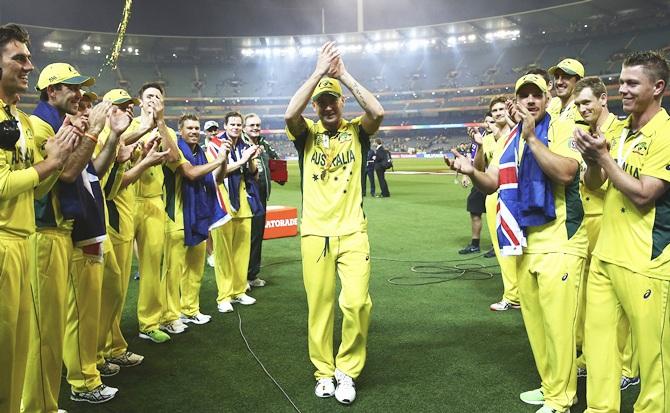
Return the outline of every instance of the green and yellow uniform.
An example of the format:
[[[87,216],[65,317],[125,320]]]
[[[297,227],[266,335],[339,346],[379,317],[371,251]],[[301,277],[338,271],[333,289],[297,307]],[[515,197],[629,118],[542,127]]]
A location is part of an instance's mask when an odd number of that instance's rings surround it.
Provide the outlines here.
[[[336,368],[355,379],[359,376],[365,364],[367,339],[372,303],[369,293],[370,263],[367,223],[362,207],[361,174],[370,145],[369,136],[364,130],[359,117],[349,121],[342,119],[336,134],[329,133],[320,121],[316,123],[306,119],[307,129],[303,136],[293,136],[287,128],[287,135],[293,142],[299,154],[303,198],[301,228],[301,241],[303,276],[309,309],[308,324],[308,341],[310,358],[316,369],[315,375],[317,379],[333,376]],[[343,314],[342,337],[337,356],[333,358],[333,340],[336,273],[339,277],[342,285],[338,303]]]
[[[588,255],[582,280],[582,287],[580,291],[577,326],[576,331],[576,344],[578,349],[582,349],[585,334],[586,294],[588,283],[588,275],[592,253],[595,247],[600,231],[604,198],[608,183],[606,182],[599,188],[594,190],[588,189],[585,184],[580,185],[580,192],[584,208],[584,222],[589,240]],[[625,343],[623,354],[623,363],[622,374],[627,377],[637,377],[639,373],[637,354],[634,350],[628,322],[623,320],[618,327],[620,343]],[[620,135],[623,125],[614,114],[610,113],[600,129],[603,134],[608,138],[614,135]],[[586,367],[583,351],[577,361],[579,367]],[[585,163],[581,166],[585,169]]]
[[[110,183],[117,182],[106,177],[106,182],[104,189],[107,200],[106,204],[107,210],[107,230],[108,238],[111,242],[117,267],[120,275],[120,301],[110,309],[114,316],[103,353],[106,358],[120,357],[126,353],[128,345],[121,331],[120,324],[123,307],[125,303],[129,282],[132,263],[134,231],[135,197],[135,188],[134,183],[121,189]],[[132,165],[128,162],[124,164],[114,163],[108,173],[122,179],[123,175]],[[99,137],[99,142],[103,143],[106,138],[105,130]],[[106,261],[106,268],[113,272],[114,266]]]
[[[670,411],[667,379],[670,375],[670,358],[663,356],[670,353],[670,316],[670,247],[670,192],[666,192],[650,206],[640,209],[623,193],[610,182],[605,197],[600,235],[593,253],[587,296],[585,352],[588,370],[588,412],[618,412],[620,404],[619,377],[622,368],[619,353],[621,345],[616,328],[624,317],[629,320],[633,339],[638,351],[641,387],[634,412],[661,412]],[[647,124],[637,131],[630,133],[630,118],[624,121],[622,134],[611,132],[611,154],[625,172],[638,179],[643,175],[670,182],[670,116],[662,108]]]
[[[163,297],[161,293],[161,262],[163,255],[166,219],[163,192],[164,173],[162,165],[155,165],[144,171],[135,185],[136,197],[134,221],[135,229],[135,239],[137,243],[140,278],[140,289],[137,309],[140,332],[148,332],[159,328],[163,305]],[[141,137],[139,141],[144,143],[158,135],[158,129],[154,129]],[[133,130],[139,127],[141,119],[135,118],[127,130]],[[163,138],[170,139],[176,142],[176,133],[168,127],[169,136]]]
[[[245,179],[241,178],[239,186],[239,209],[235,211],[231,204],[228,190],[225,182],[218,185],[219,201],[223,203],[223,208],[231,218],[228,222],[211,230],[211,234],[215,255],[215,274],[218,291],[217,298],[217,303],[231,300],[245,292],[247,288],[247,276],[251,246],[251,222],[253,215],[249,202]],[[218,155],[216,149],[211,149],[206,152],[208,162],[213,162]],[[237,159],[241,157],[239,145],[231,151],[238,150]],[[228,159],[228,164],[234,162],[232,152]]]
[[[191,317],[200,312],[199,295],[204,269],[206,254],[206,245],[204,241],[194,246],[185,246],[183,211],[183,198],[182,185],[184,178],[181,173],[175,171],[181,165],[174,165],[165,172],[166,202],[167,223],[166,228],[166,241],[164,253],[163,274],[161,286],[165,299],[161,323],[166,324],[179,319],[181,313]]]
[[[34,271],[35,255],[34,238],[30,238],[35,232],[34,197],[39,183],[39,176],[33,165],[41,161],[42,157],[35,145],[33,128],[27,115],[11,104],[9,112],[0,109],[0,122],[10,119],[10,115],[19,121],[21,135],[13,150],[0,149],[0,264],[0,280],[0,350],[0,412],[18,412],[20,407],[28,354],[29,342],[32,342],[30,325],[34,313],[31,301],[30,274]],[[48,179],[51,186],[59,174],[54,174],[54,179]],[[0,107],[7,108],[6,104],[0,100]]]
[[[74,221],[63,219],[58,198],[58,182],[47,195],[35,200],[35,220],[38,228],[35,235],[36,253],[35,271],[31,273],[31,282],[33,305],[36,311],[35,321],[31,326],[31,336],[25,386],[23,393],[23,411],[28,413],[33,412],[53,412],[57,411],[64,352],[64,340],[66,327],[68,286],[73,248],[71,236]],[[33,114],[30,118],[33,126],[36,147],[43,158],[46,154],[44,148],[47,140],[55,135],[53,127]]]
[[[516,257],[512,256],[501,256],[497,235],[496,214],[498,197],[498,193],[487,195],[485,203],[487,226],[498,262],[500,266],[503,285],[504,289],[502,299],[514,304],[519,304],[518,287],[518,281],[516,273]],[[491,164],[492,160],[499,157],[503,149],[506,136],[501,136],[497,141],[494,134],[486,134],[483,139],[482,148],[486,165]]]
[[[571,405],[576,392],[576,364],[574,334],[581,277],[588,246],[588,240],[583,221],[583,209],[579,193],[580,173],[576,173],[572,182],[566,186],[552,181],[556,218],[543,225],[527,228],[527,243],[522,256],[517,258],[517,272],[522,314],[541,382],[545,405],[558,411],[566,411]],[[572,159],[581,164],[582,158],[572,143],[574,124],[572,120],[556,120],[551,123],[548,134],[548,147],[553,153]],[[519,153],[523,153],[523,140],[520,146]]]

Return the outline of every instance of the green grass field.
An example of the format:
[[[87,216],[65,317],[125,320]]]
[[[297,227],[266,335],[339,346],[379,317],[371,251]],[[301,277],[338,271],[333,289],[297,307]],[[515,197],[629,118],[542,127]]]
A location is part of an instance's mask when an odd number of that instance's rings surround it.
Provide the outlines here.
[[[538,408],[521,403],[518,393],[540,386],[519,310],[491,313],[489,304],[500,299],[503,284],[498,273],[486,279],[477,274],[447,282],[416,286],[396,286],[387,281],[393,277],[407,277],[401,281],[414,282],[431,281],[410,270],[417,264],[447,265],[442,261],[462,258],[456,252],[470,240],[470,225],[464,202],[469,191],[454,183],[453,175],[386,175],[392,195],[389,199],[366,198],[364,207],[369,221],[369,235],[373,258],[370,290],[373,306],[366,368],[357,383],[358,398],[351,407],[340,406],[335,399],[317,399],[313,393],[313,369],[306,350],[307,306],[302,284],[299,237],[265,241],[262,276],[269,284],[250,293],[259,300],[255,306],[235,307],[236,313],[221,314],[216,311],[216,290],[212,268],[206,268],[201,295],[202,312],[213,315],[211,323],[192,327],[162,346],[137,338],[136,304],[138,281],[131,282],[122,325],[131,350],[146,356],[143,365],[127,369],[103,382],[120,389],[116,399],[99,406],[71,403],[65,380],[61,392],[61,407],[71,412],[290,412],[294,409],[249,353],[238,329],[239,321],[252,349],[302,412],[358,411],[363,412],[534,412]],[[296,166],[291,164],[289,184],[273,186],[271,204],[300,206],[299,180]],[[444,164],[439,160],[394,160],[396,170],[444,170]],[[622,411],[631,411],[638,387],[623,393]],[[585,409],[585,380],[579,379],[579,404],[572,413]],[[477,258],[469,262],[494,265],[494,259]],[[481,237],[484,249],[491,245],[485,229]],[[336,321],[336,348],[340,321],[339,315]]]

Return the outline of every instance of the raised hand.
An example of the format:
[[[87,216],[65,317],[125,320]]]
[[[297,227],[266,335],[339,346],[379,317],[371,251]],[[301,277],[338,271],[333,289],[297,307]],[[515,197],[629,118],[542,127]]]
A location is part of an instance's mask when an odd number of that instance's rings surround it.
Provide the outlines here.
[[[144,143],[142,147],[142,153],[143,157],[147,156],[151,149],[155,144],[160,145],[162,139],[160,136],[156,136]]]
[[[468,136],[472,139],[472,141],[481,146],[483,143],[483,137],[478,127],[469,127],[468,126],[467,131]]]
[[[149,163],[150,166],[154,166],[162,163],[166,161],[170,152],[169,148],[165,151],[160,151],[158,150],[160,143],[159,139],[153,139],[148,142],[153,142],[151,146],[145,156],[144,161]]]
[[[526,141],[531,138],[535,136],[535,119],[527,108],[517,103],[516,105],[517,113],[520,117],[522,122],[523,122],[521,136]]]
[[[455,157],[454,159],[449,159],[445,157],[445,161],[450,168],[455,171],[460,172],[466,175],[474,174],[474,167],[469,159],[461,154],[457,150],[453,149],[451,151]]]
[[[119,136],[128,128],[132,120],[132,116],[125,110],[123,110],[116,106],[113,106],[109,114],[110,126],[111,130]]]
[[[112,103],[108,101],[103,100],[92,108],[89,115],[89,127],[88,132],[92,135],[97,137],[104,128],[107,116],[112,107]]]
[[[63,167],[69,156],[77,145],[79,141],[79,136],[72,125],[65,125],[61,127],[53,138],[47,139],[45,146],[46,158],[56,161],[59,167]]]
[[[585,162],[592,165],[597,164],[599,160],[604,156],[607,156],[609,152],[609,146],[604,136],[602,135],[592,135],[579,128],[575,128],[573,135],[576,148],[582,155]]]
[[[257,156],[257,152],[258,146],[256,145],[251,145],[242,152],[242,158],[246,161],[247,161],[256,157]]]
[[[147,132],[155,127],[156,127],[156,123],[155,118],[152,107],[148,106],[141,111],[140,118],[140,124],[139,129],[142,131]]]
[[[329,67],[327,74],[330,77],[339,79],[346,71],[341,55],[332,61]]]
[[[512,121],[515,124],[521,121],[521,119],[517,112],[517,110],[515,102],[511,99],[507,99],[505,103],[508,115],[508,116]]]
[[[340,51],[335,46],[334,42],[330,41],[325,43],[321,48],[318,56],[315,70],[318,74],[323,76],[329,72],[331,65],[340,55]]]
[[[162,100],[158,98],[154,98],[152,101],[152,106],[154,114],[154,117],[156,122],[163,121],[164,119],[164,104]]]
[[[131,159],[139,143],[137,142],[131,145],[126,145],[122,143],[120,144],[118,152],[116,158],[116,163],[122,163],[127,161]]]

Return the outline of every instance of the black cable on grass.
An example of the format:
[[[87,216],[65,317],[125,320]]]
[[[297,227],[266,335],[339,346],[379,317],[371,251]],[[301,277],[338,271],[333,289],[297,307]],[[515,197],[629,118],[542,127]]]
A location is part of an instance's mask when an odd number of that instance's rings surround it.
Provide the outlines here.
[[[295,410],[296,412],[301,413],[301,412],[297,406],[286,392],[273,376],[269,372],[261,361],[254,352],[251,347],[243,331],[242,326],[242,321],[241,316],[239,311],[236,311],[239,322],[238,327],[240,334],[243,339],[248,350],[254,358],[265,373],[275,385],[282,393]]]
[[[410,271],[418,275],[400,275],[392,277],[386,280],[391,284],[398,286],[418,286],[436,284],[456,280],[487,280],[492,278],[496,275],[500,275],[500,271],[489,271],[492,269],[499,269],[499,264],[484,265],[480,263],[476,263],[468,262],[482,257],[486,254],[479,254],[479,255],[462,258],[443,260],[416,260],[376,257],[372,256],[372,260],[402,263],[414,263],[420,265],[413,265],[409,267]],[[263,265],[263,267],[298,262],[302,259],[291,259]]]

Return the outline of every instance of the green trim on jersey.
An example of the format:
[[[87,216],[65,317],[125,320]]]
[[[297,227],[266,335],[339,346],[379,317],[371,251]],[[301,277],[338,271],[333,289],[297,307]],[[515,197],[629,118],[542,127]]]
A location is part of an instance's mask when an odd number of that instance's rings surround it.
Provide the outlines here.
[[[660,256],[668,245],[670,245],[670,191],[666,191],[655,203],[655,214],[652,232],[652,251],[651,260],[655,259]]]
[[[568,239],[571,239],[581,226],[584,216],[584,211],[579,189],[580,181],[580,173],[578,171],[570,184],[565,187],[565,196],[566,218],[565,222]]]
[[[165,205],[165,211],[170,219],[174,222],[175,221],[176,189],[176,175],[171,169],[167,167],[163,167],[164,183]]]

